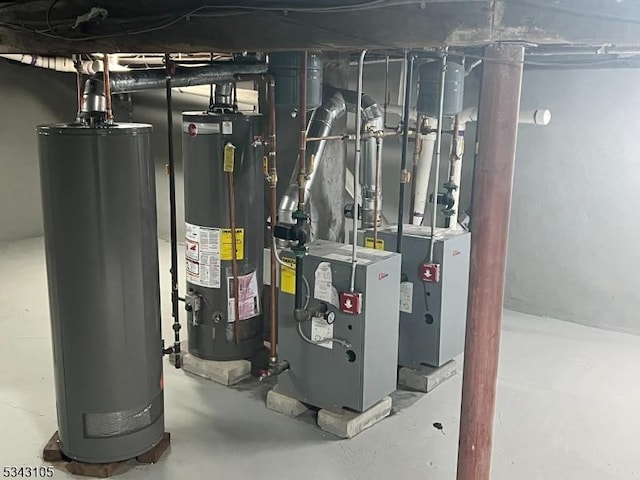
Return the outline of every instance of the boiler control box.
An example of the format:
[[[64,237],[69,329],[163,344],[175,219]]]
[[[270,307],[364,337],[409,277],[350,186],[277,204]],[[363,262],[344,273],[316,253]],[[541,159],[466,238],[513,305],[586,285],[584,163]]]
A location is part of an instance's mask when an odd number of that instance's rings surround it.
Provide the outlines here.
[[[350,292],[350,279],[352,266],[350,245],[318,240],[309,244],[309,253],[303,258],[304,285],[302,294],[310,305],[325,304],[330,314],[299,323],[294,317],[295,271],[292,267],[294,260],[293,254],[286,250],[280,253],[286,266],[281,266],[279,302],[279,358],[289,362],[290,369],[278,376],[277,392],[320,408],[335,410],[345,408],[363,412],[396,390],[399,313],[397,306],[399,299],[401,256],[395,253],[358,248],[354,292]]]
[[[398,365],[414,368],[424,365],[439,367],[463,353],[466,324],[471,233],[463,230],[436,229],[433,260],[429,261],[431,227],[404,225],[403,232],[402,272],[400,290],[400,321]],[[397,225],[379,230],[376,248],[395,251],[397,244]],[[359,243],[373,247],[373,231],[358,231]]]

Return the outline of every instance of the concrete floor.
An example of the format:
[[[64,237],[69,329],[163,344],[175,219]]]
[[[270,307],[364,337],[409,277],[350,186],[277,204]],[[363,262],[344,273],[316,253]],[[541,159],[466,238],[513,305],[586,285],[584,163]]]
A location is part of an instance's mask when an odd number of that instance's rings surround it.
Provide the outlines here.
[[[157,480],[183,478],[346,480],[408,479],[453,480],[455,472],[461,380],[459,375],[426,396],[400,392],[396,397],[401,407],[390,417],[352,440],[338,440],[307,422],[286,417],[264,409],[263,390],[247,388],[229,389],[176,371],[167,364],[165,377],[166,391],[166,423],[173,436],[171,449],[158,465],[132,468],[119,478]],[[640,431],[640,337],[604,331],[550,319],[505,312],[493,468],[494,480],[563,479],[640,479],[640,463],[637,438]],[[41,449],[56,428],[51,349],[42,239],[38,238],[0,245],[0,326],[4,345],[0,350],[0,465],[39,466]],[[164,266],[162,280],[166,338],[170,337],[168,268]],[[168,244],[161,243],[162,265],[168,265]],[[433,422],[443,423],[444,431],[433,429]],[[72,478],[58,470],[55,478]]]

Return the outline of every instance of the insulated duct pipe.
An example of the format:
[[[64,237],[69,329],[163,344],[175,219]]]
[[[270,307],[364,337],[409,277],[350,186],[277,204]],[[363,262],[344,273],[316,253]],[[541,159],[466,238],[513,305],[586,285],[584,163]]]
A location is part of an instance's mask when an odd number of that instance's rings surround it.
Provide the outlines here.
[[[265,74],[268,69],[267,64],[255,64],[251,65],[228,62],[224,62],[201,67],[175,67],[175,72],[172,76],[172,87],[182,87],[222,83],[235,81],[237,75],[256,75]],[[111,89],[113,94],[120,93],[126,93],[143,90],[163,88],[166,82],[166,73],[164,69],[149,69],[124,72],[112,72],[111,77]]]
[[[337,91],[313,112],[307,131],[307,137],[324,138],[329,136],[333,126],[338,119],[344,116],[347,111],[345,101],[341,92]],[[297,163],[287,189],[280,202],[278,214],[279,223],[293,225],[295,221],[292,216],[298,205],[298,176],[299,166]],[[305,186],[305,198],[308,199],[326,144],[326,140],[311,142],[306,151],[306,156],[308,168],[307,179]]]

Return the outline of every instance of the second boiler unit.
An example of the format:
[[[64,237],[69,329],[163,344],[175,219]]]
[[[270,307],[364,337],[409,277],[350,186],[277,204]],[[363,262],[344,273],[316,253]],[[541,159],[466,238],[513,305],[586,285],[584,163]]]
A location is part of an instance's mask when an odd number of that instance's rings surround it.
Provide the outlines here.
[[[183,140],[187,291],[184,304],[187,311],[188,353],[203,359],[221,361],[251,358],[263,345],[263,314],[261,302],[263,283],[263,256],[264,236],[262,220],[264,216],[263,194],[262,143],[256,141],[261,134],[261,116],[256,114],[240,114],[230,106],[232,85],[228,84],[216,85],[216,103],[223,106],[204,112],[183,114]]]

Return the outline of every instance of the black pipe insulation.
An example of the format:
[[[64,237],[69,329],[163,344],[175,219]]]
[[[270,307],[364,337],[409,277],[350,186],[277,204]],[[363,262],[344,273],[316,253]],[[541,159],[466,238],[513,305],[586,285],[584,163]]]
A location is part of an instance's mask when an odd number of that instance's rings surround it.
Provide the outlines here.
[[[198,67],[174,67],[172,74],[172,87],[184,87],[200,85],[208,85],[218,83],[234,82],[237,75],[257,75],[267,73],[269,67],[265,64],[244,64],[233,62],[221,62],[221,63]],[[110,82],[112,94],[162,88],[166,80],[166,71],[162,68],[154,68],[155,69],[134,70],[123,72],[112,72],[110,76]]]

